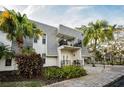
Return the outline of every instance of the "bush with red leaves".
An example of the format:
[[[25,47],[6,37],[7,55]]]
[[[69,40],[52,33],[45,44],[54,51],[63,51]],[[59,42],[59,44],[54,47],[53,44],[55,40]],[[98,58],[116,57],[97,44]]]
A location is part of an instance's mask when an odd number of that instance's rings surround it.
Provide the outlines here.
[[[34,54],[28,55],[17,55],[16,58],[15,58],[18,65],[18,74],[26,78],[33,78],[41,76],[42,72],[43,64],[44,64],[43,59],[42,59],[40,54],[32,53]]]

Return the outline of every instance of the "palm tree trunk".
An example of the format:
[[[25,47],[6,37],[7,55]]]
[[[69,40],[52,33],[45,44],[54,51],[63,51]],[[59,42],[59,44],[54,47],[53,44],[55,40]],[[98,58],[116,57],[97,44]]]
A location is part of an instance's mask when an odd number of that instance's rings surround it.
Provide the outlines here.
[[[23,44],[23,38],[17,38],[16,42],[17,44],[18,49],[18,53],[16,54],[22,54]]]
[[[13,41],[12,44],[12,49],[15,53],[16,54],[21,54],[21,49],[17,42],[15,41]]]
[[[94,57],[93,60],[92,66],[95,67],[96,59],[96,51],[97,39],[95,39],[94,49],[92,50],[94,50],[93,57]]]

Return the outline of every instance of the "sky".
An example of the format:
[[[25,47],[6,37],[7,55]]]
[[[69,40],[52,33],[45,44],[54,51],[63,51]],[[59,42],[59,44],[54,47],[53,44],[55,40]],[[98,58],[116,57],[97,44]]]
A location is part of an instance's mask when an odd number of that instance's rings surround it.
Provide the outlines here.
[[[13,5],[9,6],[3,6],[9,9],[13,9],[22,13],[23,14],[27,14],[28,18],[39,22],[47,24],[53,26],[58,27],[60,23],[61,24],[62,24],[73,28],[78,27],[82,25],[87,25],[89,22],[94,21],[94,23],[97,19],[101,19],[106,20],[111,24],[114,25],[112,24],[124,25],[124,6],[112,5],[109,6],[105,5],[87,6],[86,5],[80,6],[79,5],[75,6],[71,5],[72,6],[66,5],[53,5],[49,6],[39,5]],[[2,6],[1,5],[0,10],[3,10]]]

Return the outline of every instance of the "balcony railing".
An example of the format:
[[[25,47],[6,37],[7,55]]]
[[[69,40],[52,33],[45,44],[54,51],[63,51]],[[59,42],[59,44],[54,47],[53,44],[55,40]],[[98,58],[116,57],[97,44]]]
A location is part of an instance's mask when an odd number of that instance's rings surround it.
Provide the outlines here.
[[[71,60],[61,60],[61,66],[71,65]]]
[[[83,65],[83,60],[61,60],[61,66],[66,66],[70,65],[81,66]]]
[[[70,41],[62,40],[60,41],[59,42],[59,46],[66,45],[78,47],[82,47],[82,45],[81,40],[78,40],[78,42],[74,43]]]
[[[66,45],[68,45],[68,41],[61,40],[60,42],[59,40],[59,46]]]

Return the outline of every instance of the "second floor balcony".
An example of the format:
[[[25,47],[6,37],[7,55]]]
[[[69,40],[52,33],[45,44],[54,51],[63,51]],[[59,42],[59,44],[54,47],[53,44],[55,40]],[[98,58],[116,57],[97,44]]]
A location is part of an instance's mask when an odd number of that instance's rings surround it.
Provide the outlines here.
[[[83,41],[79,40],[76,42],[73,41],[75,40],[70,41],[65,39],[63,39],[59,41],[58,44],[60,46],[65,45],[78,47],[82,47],[82,42]]]

